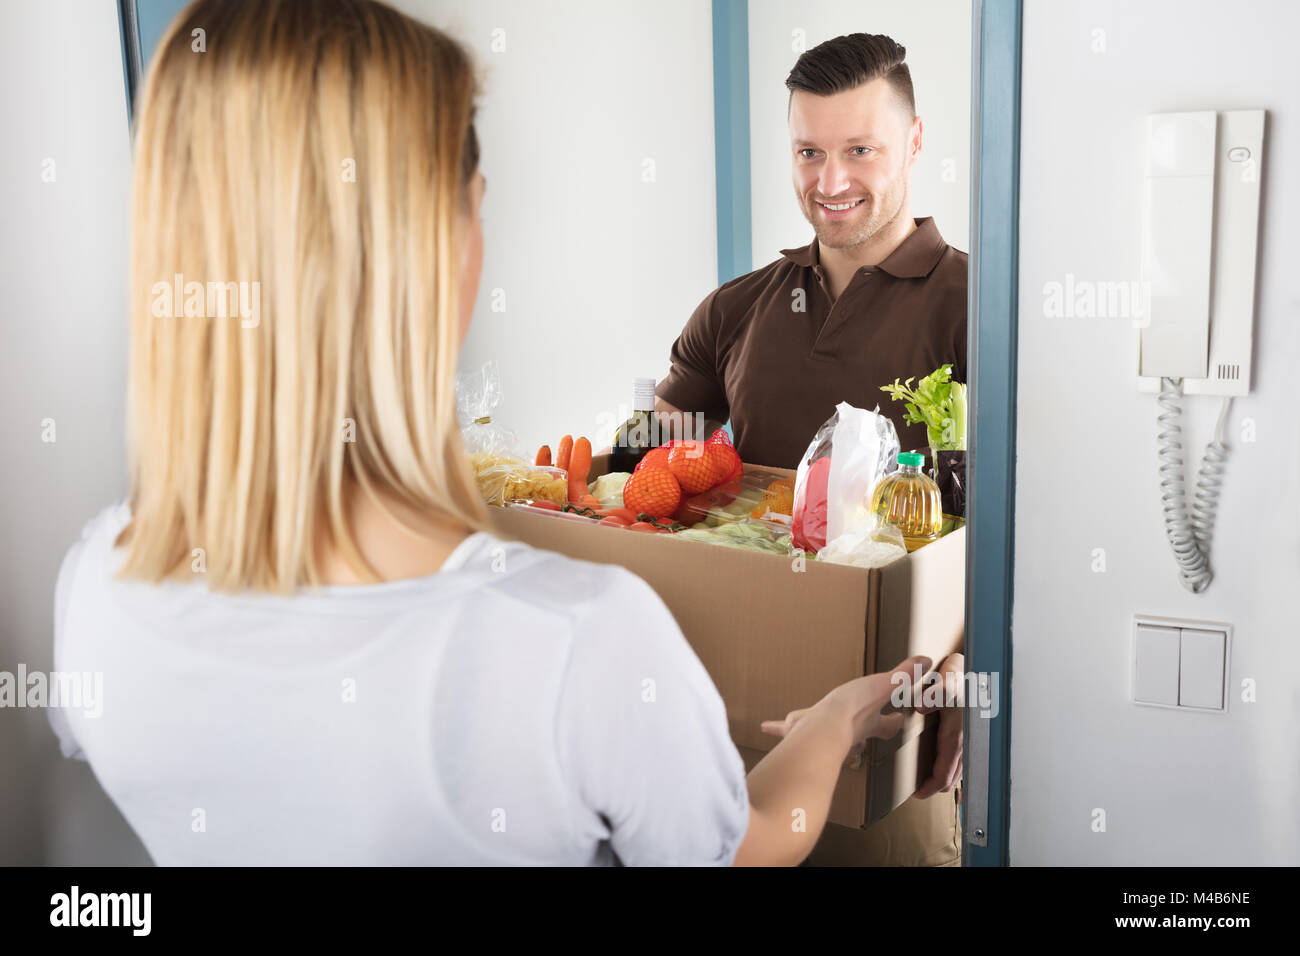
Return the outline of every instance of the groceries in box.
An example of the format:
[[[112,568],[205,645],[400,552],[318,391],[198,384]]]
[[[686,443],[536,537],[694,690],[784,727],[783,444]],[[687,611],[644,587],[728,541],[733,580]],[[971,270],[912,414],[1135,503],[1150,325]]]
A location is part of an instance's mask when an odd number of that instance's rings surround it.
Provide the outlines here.
[[[707,440],[677,439],[641,452],[633,472],[591,474],[592,448],[587,437],[562,436],[553,460],[550,445],[543,445],[530,462],[518,453],[513,434],[492,421],[491,412],[500,402],[500,386],[494,362],[460,378],[457,385],[463,436],[484,500],[494,505],[521,508],[614,529],[629,529],[782,556],[803,555],[817,560],[863,567],[879,567],[935,540],[964,520],[964,462],[953,448],[936,449],[939,484],[921,472],[918,456],[900,452],[895,426],[887,417],[843,402],[815,433],[795,473],[743,463],[726,430],[718,429]],[[909,401],[908,412],[927,422],[935,442],[965,445],[964,386],[947,381],[947,366],[924,379],[916,391],[897,383],[884,389]]]

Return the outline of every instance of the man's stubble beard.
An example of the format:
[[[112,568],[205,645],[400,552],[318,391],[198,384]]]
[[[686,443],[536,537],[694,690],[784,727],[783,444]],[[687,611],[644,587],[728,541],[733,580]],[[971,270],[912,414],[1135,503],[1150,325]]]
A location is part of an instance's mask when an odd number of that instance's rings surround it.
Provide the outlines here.
[[[808,206],[803,206],[804,216],[814,228],[819,245],[825,248],[852,250],[872,240],[879,234],[895,225],[907,200],[909,184],[905,175],[901,175],[895,182],[895,186],[884,198],[881,211],[868,217],[859,229],[846,240],[833,240],[833,234],[838,231],[833,225],[823,223]],[[808,199],[808,203],[815,205],[815,200]]]

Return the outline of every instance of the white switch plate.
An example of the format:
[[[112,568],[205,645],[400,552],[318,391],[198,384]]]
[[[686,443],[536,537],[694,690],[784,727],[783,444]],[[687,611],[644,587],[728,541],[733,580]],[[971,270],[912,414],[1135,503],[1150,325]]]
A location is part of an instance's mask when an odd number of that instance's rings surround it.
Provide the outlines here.
[[[1139,705],[1218,713],[1227,712],[1232,626],[1224,622],[1213,622],[1136,614],[1134,619],[1130,700]]]

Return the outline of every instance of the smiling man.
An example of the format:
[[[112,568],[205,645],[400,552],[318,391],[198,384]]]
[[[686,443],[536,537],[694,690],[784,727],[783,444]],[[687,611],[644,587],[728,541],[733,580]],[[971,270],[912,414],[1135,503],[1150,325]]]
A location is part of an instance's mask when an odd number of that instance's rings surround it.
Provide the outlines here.
[[[892,401],[879,387],[913,376],[919,378],[950,362],[954,381],[967,382],[967,255],[946,244],[931,218],[913,219],[910,201],[911,174],[922,148],[922,131],[904,48],[887,36],[854,34],[828,40],[800,56],[786,81],[793,183],[797,199],[816,236],[807,246],[782,251],[780,259],[725,284],[704,298],[671,348],[671,372],[657,385],[655,409],[669,422],[681,411],[732,423],[736,446],[745,462],[794,468],[817,430],[841,401],[880,412],[892,419],[903,450],[927,448],[926,426],[906,424],[904,404]],[[899,808],[863,833],[829,826],[821,862],[863,862],[887,865],[959,865],[960,833],[956,799],[961,777],[961,711],[950,707],[941,714],[939,750],[931,777]],[[959,675],[964,665],[959,653],[942,662],[939,671]]]
[[[784,250],[776,261],[727,283],[705,296],[671,349],[671,370],[656,388],[656,411],[702,413],[706,419],[732,422],[737,449],[746,462],[792,468],[839,401],[882,412],[894,422],[902,451],[927,447],[926,427],[904,423],[905,408],[879,389],[897,379],[919,378],[950,362],[954,380],[966,382],[966,255],[945,243],[932,218],[913,219],[910,201],[910,178],[922,146],[922,120],[916,113],[904,48],[885,36],[855,34],[832,39],[802,54],[788,77],[790,148],[795,196],[816,237],[806,246]]]

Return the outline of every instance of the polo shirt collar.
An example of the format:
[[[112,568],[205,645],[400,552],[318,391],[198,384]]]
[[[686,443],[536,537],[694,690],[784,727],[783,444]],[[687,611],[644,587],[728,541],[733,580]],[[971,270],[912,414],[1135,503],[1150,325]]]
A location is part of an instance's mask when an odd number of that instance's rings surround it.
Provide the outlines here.
[[[875,267],[898,278],[919,278],[928,275],[941,259],[947,245],[935,225],[932,216],[914,220],[916,228],[889,256]],[[781,250],[781,255],[798,265],[821,271],[817,239],[805,246],[793,249]]]

